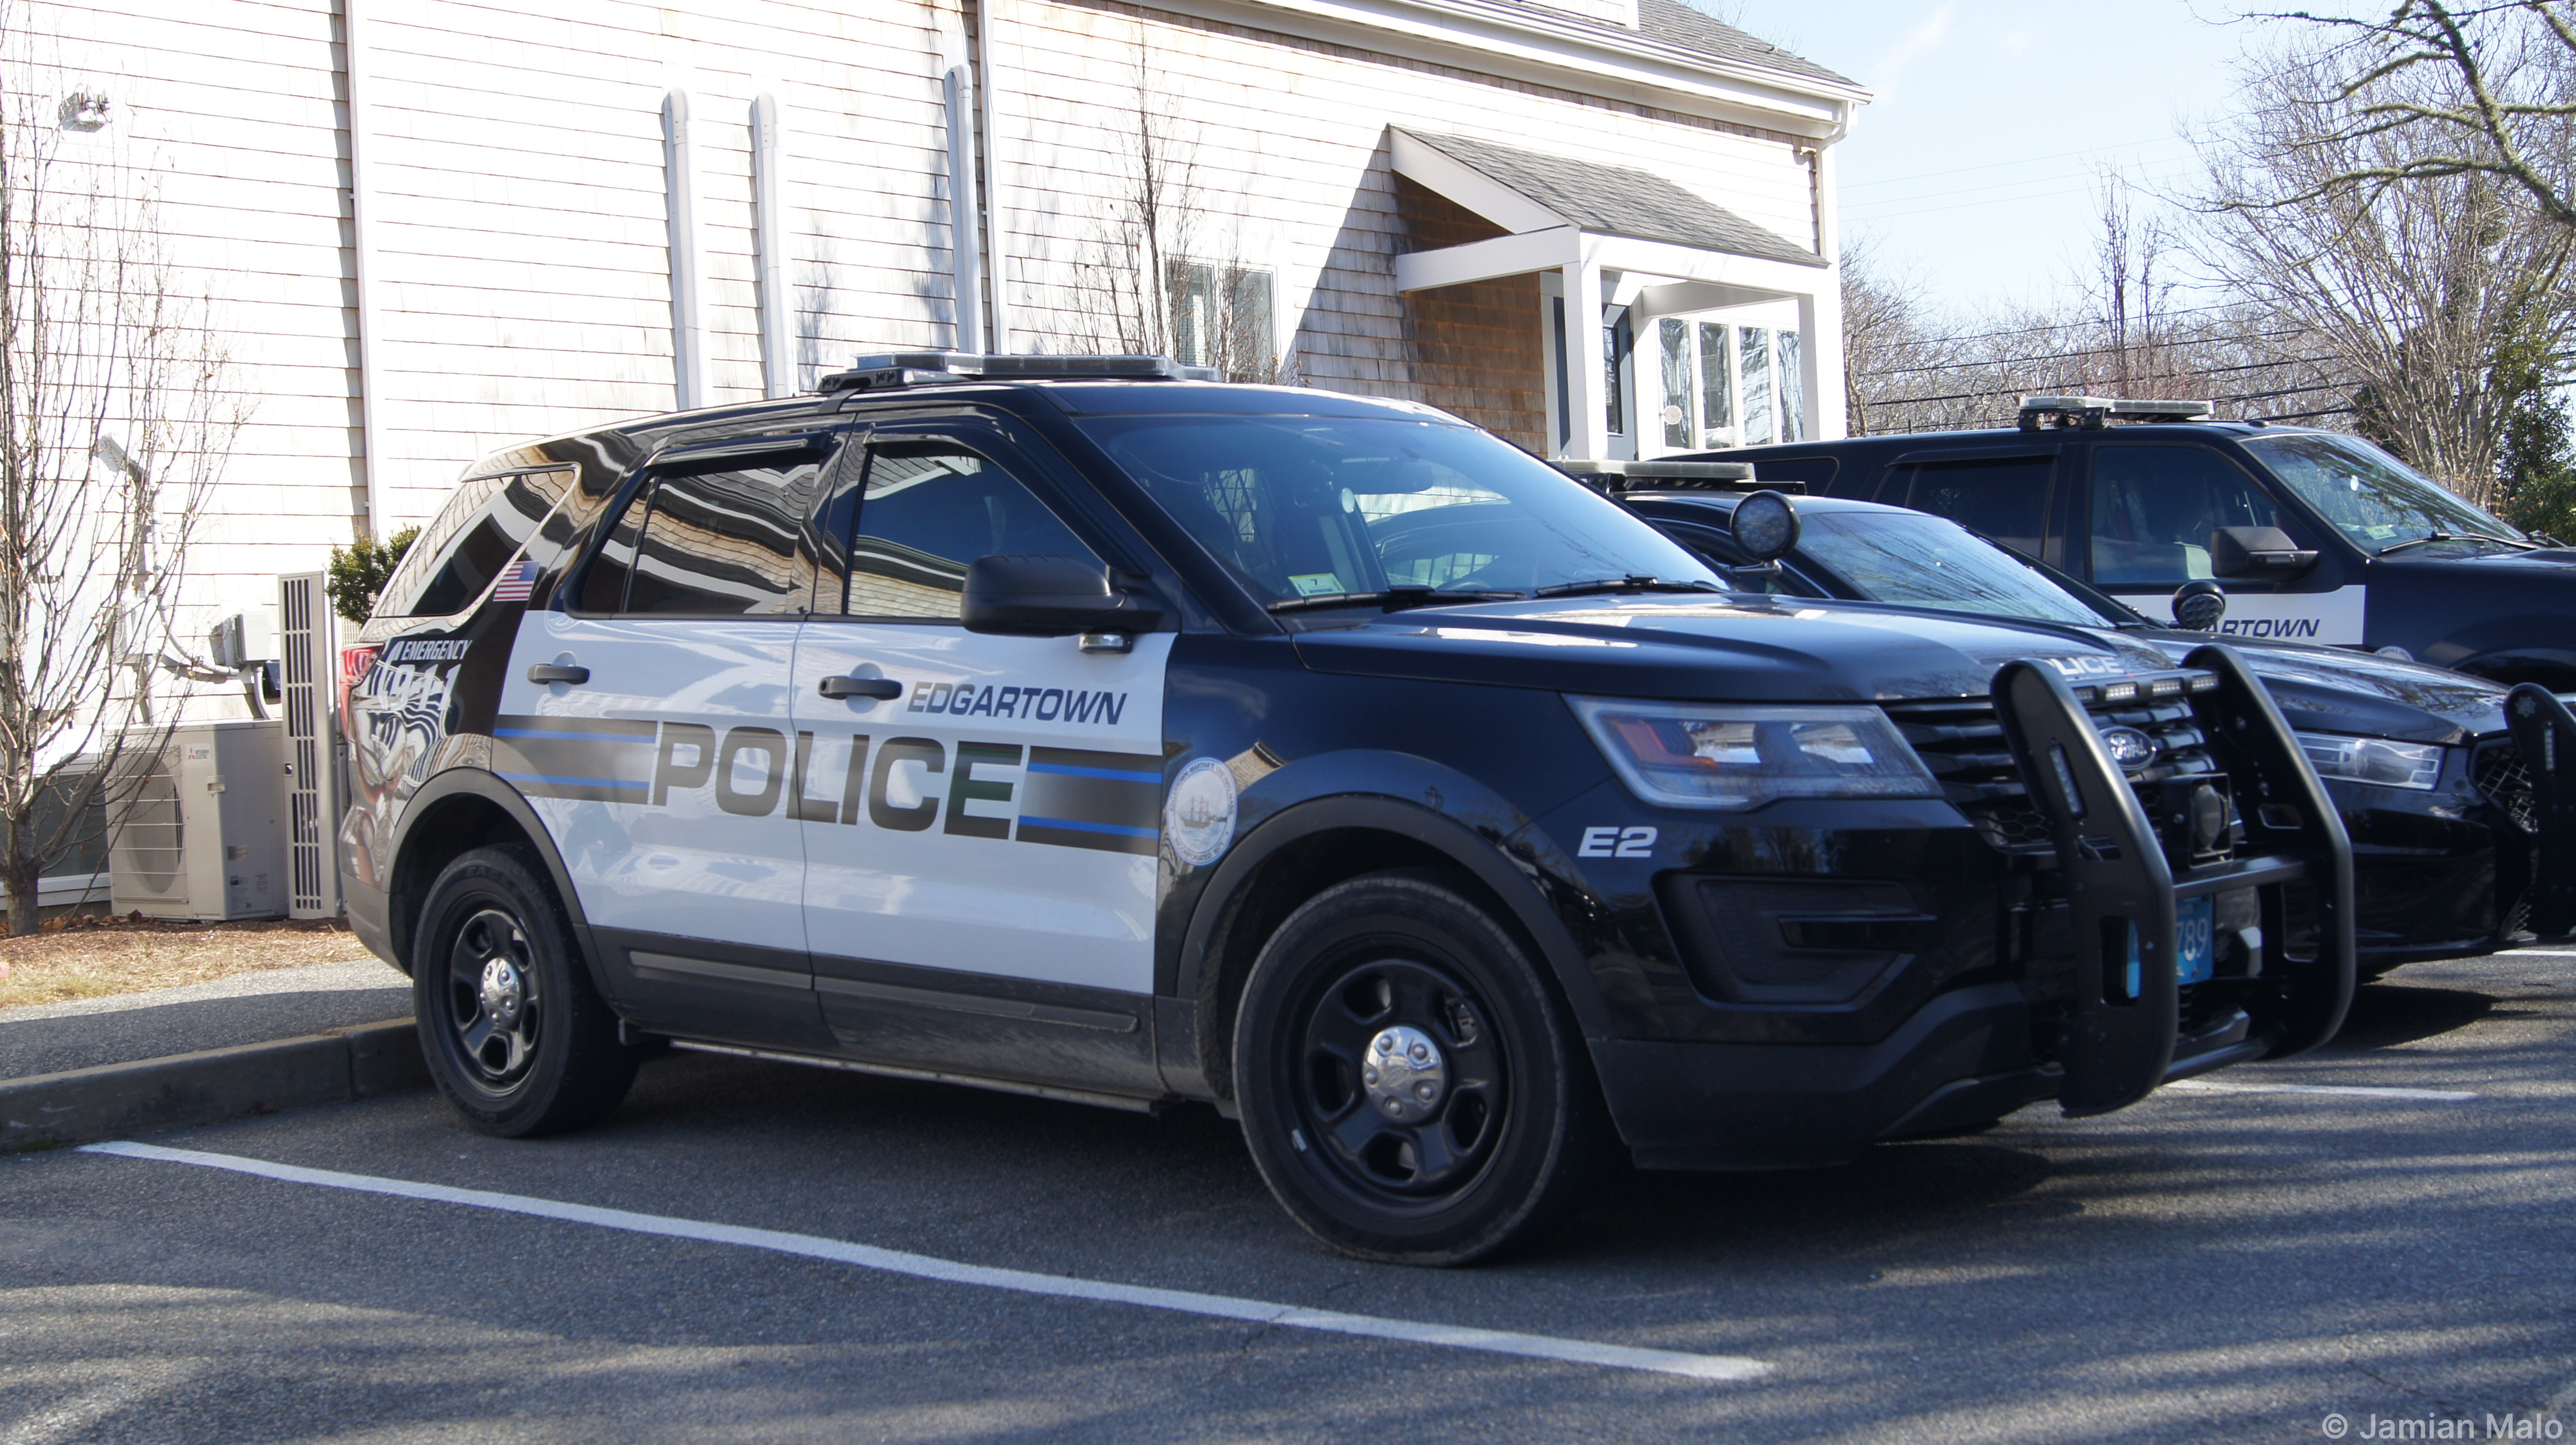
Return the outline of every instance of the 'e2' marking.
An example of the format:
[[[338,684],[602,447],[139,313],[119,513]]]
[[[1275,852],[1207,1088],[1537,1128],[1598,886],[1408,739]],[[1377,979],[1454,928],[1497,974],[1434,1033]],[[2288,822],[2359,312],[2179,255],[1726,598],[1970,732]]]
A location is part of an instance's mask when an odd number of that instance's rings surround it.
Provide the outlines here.
[[[1631,827],[1601,826],[1584,829],[1577,856],[1586,857],[1649,858],[1660,831],[1654,827]]]

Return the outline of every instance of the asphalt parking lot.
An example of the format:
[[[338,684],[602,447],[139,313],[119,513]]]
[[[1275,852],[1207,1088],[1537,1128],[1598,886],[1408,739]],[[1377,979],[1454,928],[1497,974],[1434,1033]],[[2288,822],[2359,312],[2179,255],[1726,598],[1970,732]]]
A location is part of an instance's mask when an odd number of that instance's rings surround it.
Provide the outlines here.
[[[434,1095],[418,1094],[155,1136],[168,1158],[59,1150],[0,1159],[0,1441],[875,1439],[1428,1439],[2221,1440],[2321,1438],[2411,1420],[2561,1421],[2576,1417],[2576,954],[2416,965],[2365,991],[2343,1039],[2310,1059],[2234,1070],[2101,1120],[2065,1121],[2043,1106],[1976,1137],[1880,1148],[1852,1167],[1800,1174],[1619,1177],[1553,1245],[1502,1264],[1442,1273],[1357,1264],[1323,1253],[1271,1203],[1230,1124],[1196,1109],[1150,1119],[1019,1097],[702,1055],[660,1058],[605,1128],[524,1144],[470,1134]]]

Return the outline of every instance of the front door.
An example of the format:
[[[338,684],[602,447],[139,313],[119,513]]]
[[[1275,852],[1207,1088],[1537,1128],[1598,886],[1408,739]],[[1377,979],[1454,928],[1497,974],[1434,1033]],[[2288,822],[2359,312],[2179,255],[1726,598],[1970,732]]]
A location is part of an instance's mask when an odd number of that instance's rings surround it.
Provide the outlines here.
[[[825,509],[825,530],[848,536],[845,600],[819,607],[798,648],[794,694],[795,810],[806,839],[805,925],[825,1017],[844,1048],[880,1061],[1022,1076],[1040,1059],[1051,1081],[1153,1087],[1149,1023],[1161,788],[1162,687],[1170,634],[1136,636],[1129,651],[1086,650],[1077,639],[974,635],[959,620],[965,570],[975,558],[997,553],[1071,556],[1098,564],[1101,553],[1064,522],[1037,467],[994,434],[966,425],[936,433],[877,433]]]
[[[2337,585],[2337,569],[2328,563],[2286,583],[2217,577],[2213,564],[2214,534],[2225,527],[2280,527],[2303,547],[2319,546],[2302,521],[2283,512],[2247,472],[2216,450],[2187,443],[2124,441],[2099,442],[2092,448],[2087,550],[2093,585],[2153,618],[2170,620],[2174,590],[2192,580],[2218,581],[2228,595],[2222,634],[2354,646],[2363,642],[2365,589]]]
[[[694,455],[663,453],[613,520],[570,608],[531,616],[522,633],[494,733],[495,771],[521,789],[544,820],[571,876],[622,1011],[641,1026],[739,1042],[826,1047],[806,956],[801,904],[804,855],[785,795],[796,760],[788,692],[797,638],[813,592],[814,550],[801,539],[829,454],[827,439],[802,436],[732,443]]]

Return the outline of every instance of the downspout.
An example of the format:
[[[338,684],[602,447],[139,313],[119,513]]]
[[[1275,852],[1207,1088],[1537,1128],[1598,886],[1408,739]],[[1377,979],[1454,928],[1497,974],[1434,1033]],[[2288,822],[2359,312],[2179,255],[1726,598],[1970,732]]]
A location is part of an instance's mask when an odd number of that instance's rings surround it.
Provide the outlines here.
[[[1012,312],[1008,296],[1008,195],[1004,178],[997,100],[1004,76],[993,44],[1007,0],[965,0],[970,46],[968,59],[976,98],[976,150],[981,162],[985,257],[984,273],[988,290],[991,350],[1008,354],[1014,350]]]
[[[970,66],[952,65],[942,77],[948,142],[949,208],[951,227],[954,350],[971,353],[984,351],[982,314],[983,258],[975,158],[977,125],[974,118],[974,79]]]
[[[708,404],[708,374],[700,299],[701,246],[695,209],[696,171],[689,96],[683,88],[668,91],[663,108],[666,148],[666,192],[671,309],[677,410],[688,410]]]
[[[783,142],[779,106],[774,96],[764,93],[756,98],[751,108],[755,213],[754,219],[761,348],[765,394],[773,399],[793,395],[801,390],[793,356],[793,312],[785,282],[786,256],[789,243],[783,207]]]
[[[372,192],[370,169],[374,144],[367,102],[373,80],[367,68],[369,27],[362,13],[363,0],[342,0],[345,87],[349,144],[353,276],[356,304],[356,336],[363,514],[356,519],[355,535],[374,540],[384,535],[382,413],[378,390],[377,343],[381,332],[376,289],[377,262],[371,228]]]

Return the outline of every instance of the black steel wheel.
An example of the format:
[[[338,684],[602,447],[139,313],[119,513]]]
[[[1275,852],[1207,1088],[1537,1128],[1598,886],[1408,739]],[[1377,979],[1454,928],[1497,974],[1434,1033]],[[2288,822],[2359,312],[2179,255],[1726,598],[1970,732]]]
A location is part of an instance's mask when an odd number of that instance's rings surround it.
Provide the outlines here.
[[[1536,1236],[1578,1202],[1605,1136],[1586,1059],[1526,949],[1511,932],[1441,875],[1409,871],[1368,875],[1329,889],[1294,912],[1273,935],[1248,977],[1234,1035],[1236,1095],[1253,1154],[1276,1197],[1303,1226],[1336,1249],[1370,1259],[1433,1265],[1468,1263]]]
[[[425,896],[412,955],[416,1017],[426,1060],[443,1091],[477,1128],[510,1138],[557,1132],[589,1125],[613,1110],[630,1087],[641,1051],[618,1043],[616,1022],[582,967],[567,920],[535,854],[521,845],[469,850],[444,868]]]

